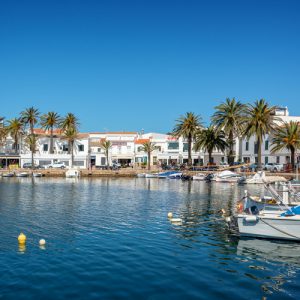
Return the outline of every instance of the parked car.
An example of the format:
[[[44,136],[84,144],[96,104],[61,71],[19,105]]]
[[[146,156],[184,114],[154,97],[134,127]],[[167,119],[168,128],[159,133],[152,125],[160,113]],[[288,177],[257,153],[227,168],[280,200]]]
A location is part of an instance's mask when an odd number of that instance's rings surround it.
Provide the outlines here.
[[[283,164],[271,163],[269,163],[265,165],[264,169],[271,172],[275,172],[284,171],[284,167]]]
[[[219,166],[221,167],[219,168],[225,168],[229,167],[229,164],[225,162],[220,162]]]
[[[62,169],[66,168],[65,163],[63,162],[55,162],[48,165],[45,165],[44,168],[47,169],[54,168],[58,169]]]
[[[246,171],[255,172],[257,169],[257,164],[255,163],[252,164],[244,166],[241,167],[241,171],[243,172]]]
[[[31,169],[32,167],[32,163],[25,163],[24,162],[23,167],[25,170],[26,168]],[[34,163],[34,167],[32,168],[36,169],[40,168],[40,166],[35,164]]]

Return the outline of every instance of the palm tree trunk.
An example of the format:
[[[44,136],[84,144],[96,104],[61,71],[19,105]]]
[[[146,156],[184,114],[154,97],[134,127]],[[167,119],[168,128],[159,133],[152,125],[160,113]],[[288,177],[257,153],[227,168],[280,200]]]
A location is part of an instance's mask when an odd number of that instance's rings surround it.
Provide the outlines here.
[[[109,157],[108,153],[109,155],[108,150],[106,150],[106,158],[107,164],[107,168],[109,168],[109,158],[108,155]]]
[[[294,172],[295,168],[295,149],[293,146],[291,149],[291,159],[292,169]]]
[[[33,145],[31,145],[31,165],[32,171],[34,168],[34,152]]]
[[[191,152],[192,148],[191,150],[192,146],[192,138],[190,134],[188,137],[188,165],[191,166],[192,164],[192,152],[191,154],[192,150]]]
[[[212,151],[210,151],[208,152],[209,156],[209,164],[213,163],[212,162]]]
[[[51,127],[50,134],[50,154],[53,154],[54,153],[53,146],[53,127]]]
[[[15,146],[14,144],[15,149],[15,153],[18,154],[18,137],[19,136],[15,135]]]
[[[151,156],[151,152],[148,152],[148,170],[150,170],[150,162]]]
[[[72,141],[71,143],[70,141],[71,150],[70,148],[71,152],[71,168],[73,168],[74,160],[74,154],[73,150],[74,146],[73,148],[74,144],[74,141]]]
[[[261,139],[259,138],[257,139],[258,155],[258,162],[257,167],[258,171],[261,171],[262,169],[262,154],[261,143]]]
[[[234,132],[230,131],[228,139],[229,147],[228,160],[228,164],[231,165],[232,165],[234,161],[233,150],[233,133]]]

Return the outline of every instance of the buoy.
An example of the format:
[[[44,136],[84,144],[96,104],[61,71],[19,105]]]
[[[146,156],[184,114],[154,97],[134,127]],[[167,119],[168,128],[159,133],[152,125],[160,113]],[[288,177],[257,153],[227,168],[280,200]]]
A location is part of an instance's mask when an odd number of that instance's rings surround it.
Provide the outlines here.
[[[40,246],[44,246],[46,243],[45,239],[40,239],[39,244]]]
[[[171,212],[168,213],[168,218],[172,218],[173,217],[173,213]]]
[[[172,224],[177,225],[182,225],[182,219],[180,218],[171,218],[170,220]]]
[[[18,240],[19,244],[25,244],[26,240],[26,236],[22,233],[20,233],[19,237],[18,235]]]

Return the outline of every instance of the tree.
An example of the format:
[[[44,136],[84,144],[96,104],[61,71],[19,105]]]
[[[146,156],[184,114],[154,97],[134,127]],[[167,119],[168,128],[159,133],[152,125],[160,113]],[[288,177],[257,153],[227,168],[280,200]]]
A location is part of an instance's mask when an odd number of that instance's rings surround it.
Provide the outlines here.
[[[113,144],[109,141],[101,141],[100,146],[105,152],[107,164],[107,167],[109,167],[109,150],[111,149],[112,145]]]
[[[76,139],[78,135],[76,128],[72,127],[68,127],[64,132],[63,138],[67,140],[70,148],[69,149],[69,153],[71,153],[71,168],[73,167],[74,161],[74,144]]]
[[[67,128],[72,127],[77,131],[78,131],[79,123],[79,121],[77,117],[72,113],[67,113],[67,115],[62,119],[60,123],[60,127],[64,130],[69,129]]]
[[[200,116],[196,115],[195,114],[191,112],[187,112],[185,116],[179,116],[181,117],[175,121],[178,123],[176,123],[174,128],[172,134],[174,137],[178,138],[181,136],[186,139],[187,139],[188,145],[188,165],[192,165],[192,143],[196,133],[199,128],[202,128],[202,125]]]
[[[215,107],[216,112],[213,115],[211,119],[213,124],[215,125],[218,130],[223,130],[228,140],[229,151],[228,154],[228,163],[231,165],[234,161],[234,150],[233,152],[235,138],[241,136],[243,126],[244,114],[246,106],[240,102],[235,100],[235,98],[231,99],[227,98],[226,101]]]
[[[25,144],[26,142],[27,144],[28,145],[31,152],[31,167],[33,170],[34,166],[34,154],[36,151],[37,142],[38,140],[36,135],[34,134],[31,134],[27,135],[27,136],[25,140]]]
[[[209,158],[209,163],[212,163],[212,153],[214,149],[224,152],[228,145],[224,139],[225,139],[225,135],[224,131],[220,130],[216,130],[216,128],[212,125],[211,124],[208,128],[204,129],[198,131],[195,137],[195,141],[194,146],[195,151],[200,151],[198,150],[202,149],[207,152],[208,152]]]
[[[2,117],[0,117],[0,145],[2,148],[5,144],[8,132],[8,131],[5,125],[4,124],[4,118]]]
[[[19,151],[19,139],[24,133],[23,123],[22,123],[20,118],[15,118],[13,119],[8,121],[7,131],[12,137],[14,141],[14,145],[13,147],[15,150],[16,155]]]
[[[147,153],[148,169],[149,170],[150,170],[151,160],[151,154],[154,150],[158,149],[157,148],[154,143],[153,143],[149,141],[148,141],[142,144],[142,146],[141,151],[142,149],[142,151]]]
[[[275,121],[280,119],[275,117],[275,106],[271,106],[263,99],[255,101],[254,105],[247,105],[245,112],[245,123],[244,136],[249,140],[251,136],[255,136],[257,145],[258,153],[258,165],[257,169],[261,171],[262,141],[266,134],[273,132],[276,126]]]
[[[54,153],[53,144],[53,129],[59,125],[61,121],[59,115],[55,112],[48,112],[48,113],[41,116],[41,126],[46,130],[50,130],[50,154],[52,154]]]
[[[26,109],[24,110],[26,111],[21,112],[21,120],[24,125],[29,125],[30,130],[30,134],[33,135],[34,133],[34,125],[38,123],[39,115],[40,114],[38,110],[33,107],[31,107]]]
[[[273,133],[273,137],[272,142],[273,146],[271,150],[272,153],[285,149],[288,149],[291,153],[291,162],[293,170],[295,169],[295,154],[296,150],[300,148],[300,122],[290,121],[291,122],[286,122],[281,126]]]

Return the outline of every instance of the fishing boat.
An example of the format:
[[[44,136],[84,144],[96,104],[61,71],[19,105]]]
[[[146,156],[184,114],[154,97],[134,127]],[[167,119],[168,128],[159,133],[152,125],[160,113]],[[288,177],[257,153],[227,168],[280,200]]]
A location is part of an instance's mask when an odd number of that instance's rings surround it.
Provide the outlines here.
[[[207,174],[199,173],[197,174],[192,177],[193,179],[194,180],[205,181],[207,176]]]
[[[259,237],[261,238],[278,239],[295,240],[300,241],[300,206],[293,206],[289,204],[288,198],[288,194],[279,195],[272,185],[264,185],[270,194],[270,198],[264,201],[260,201],[252,197],[248,197],[246,190],[245,193],[245,197],[238,204],[238,213],[236,217],[239,232],[241,236]],[[288,193],[288,190],[283,191]]]
[[[264,171],[258,171],[258,172],[254,174],[254,175],[247,178],[246,177],[242,177],[238,182],[240,184],[261,184],[270,183],[281,182],[285,182],[287,181],[286,178],[285,178],[281,176],[266,176]]]
[[[158,173],[146,173],[145,176],[145,178],[157,178],[158,177]]]
[[[175,171],[168,171],[166,172],[162,172],[158,173],[158,176],[157,177],[161,179],[169,178],[167,177],[173,174],[178,173]]]
[[[170,179],[181,179],[183,174],[182,172],[176,172],[172,174],[171,174],[166,178]]]
[[[41,177],[44,175],[41,173],[33,173],[32,176],[35,177]]]
[[[216,174],[212,180],[216,181],[217,182],[221,182],[236,183],[241,180],[243,176],[240,175],[231,171],[227,170],[221,172]]]
[[[136,176],[139,178],[145,178],[146,173],[138,173]]]
[[[15,176],[18,177],[29,177],[29,173],[25,172],[18,172],[20,173],[16,173]]]

